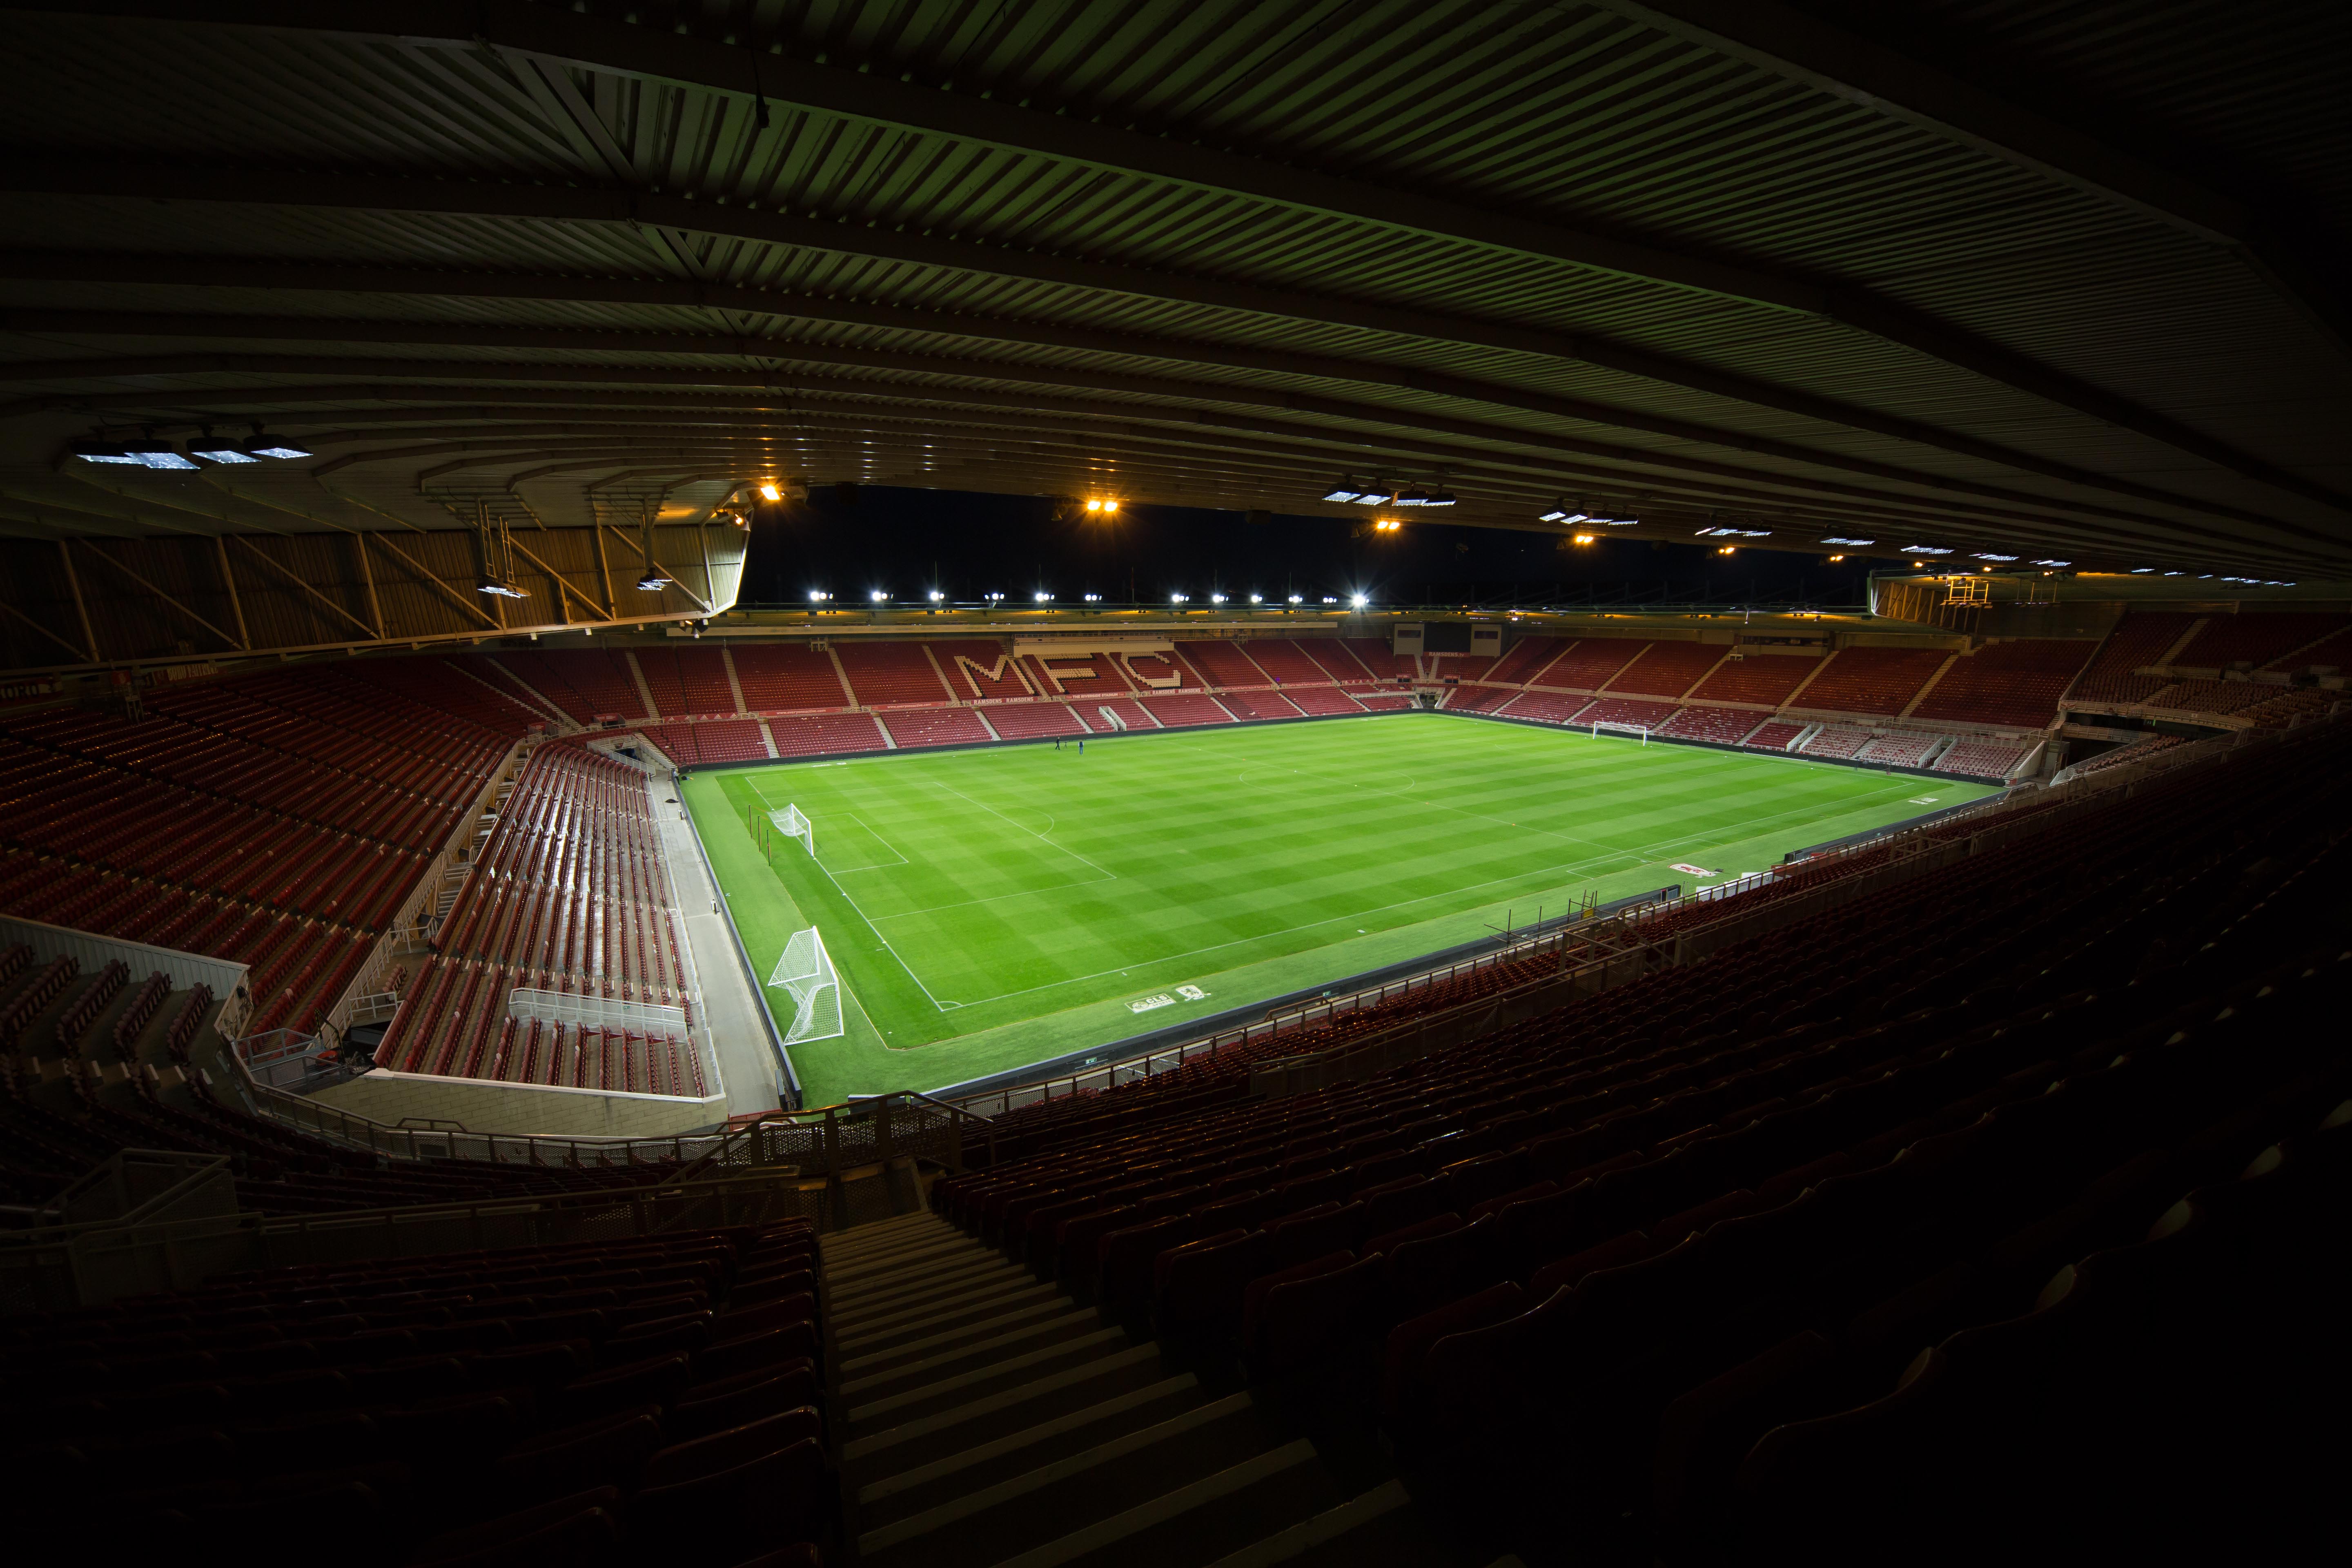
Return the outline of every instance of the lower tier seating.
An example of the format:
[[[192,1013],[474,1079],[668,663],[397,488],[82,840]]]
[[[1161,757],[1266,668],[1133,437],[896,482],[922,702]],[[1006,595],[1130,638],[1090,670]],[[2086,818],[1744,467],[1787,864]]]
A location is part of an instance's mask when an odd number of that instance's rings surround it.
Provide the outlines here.
[[[1928,753],[1947,737],[1937,733],[1896,731],[1880,733],[1862,755],[1863,761],[1891,767],[1919,767]]]
[[[1974,777],[2003,779],[2024,759],[2036,742],[2015,741],[1962,739],[1936,761],[1936,771]]]
[[[1088,732],[1067,704],[1057,702],[994,705],[986,710],[988,721],[1001,737],[1010,740],[1058,736],[1079,736]]]
[[[1140,703],[1163,728],[1177,728],[1233,722],[1234,716],[1218,704],[1215,699],[1207,696],[1187,695],[1154,696],[1140,698]]]
[[[1693,705],[1679,709],[1671,721],[1659,730],[1661,734],[1736,746],[1762,722],[1766,715],[1751,710]]]
[[[1800,721],[1776,720],[1766,722],[1750,732],[1742,743],[1752,749],[1784,752],[1808,727]]]
[[[881,750],[885,746],[874,716],[864,713],[840,714],[792,714],[772,718],[767,722],[779,756],[802,756]]]
[[[916,709],[894,709],[880,717],[899,750],[929,746],[983,744],[994,738],[971,709],[942,707]]]
[[[1822,728],[1801,748],[1802,754],[1833,758],[1854,758],[1871,742],[1872,736],[1869,731],[1848,727],[1831,725]]]

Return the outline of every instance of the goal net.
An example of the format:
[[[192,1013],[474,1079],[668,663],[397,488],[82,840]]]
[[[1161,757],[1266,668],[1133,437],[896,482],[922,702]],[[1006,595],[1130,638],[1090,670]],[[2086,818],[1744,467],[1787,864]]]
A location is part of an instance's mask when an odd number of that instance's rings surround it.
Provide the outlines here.
[[[790,837],[803,840],[811,858],[814,856],[813,823],[795,805],[788,804],[785,808],[769,812],[769,818],[777,830]]]
[[[1651,731],[1649,726],[1637,723],[1601,721],[1592,722],[1591,727],[1592,735],[1596,738],[1604,731],[1638,735],[1645,747]]]
[[[815,927],[794,932],[790,938],[767,984],[772,988],[783,988],[793,997],[797,1011],[785,1037],[785,1045],[841,1037],[845,1032],[839,984],[836,973]]]

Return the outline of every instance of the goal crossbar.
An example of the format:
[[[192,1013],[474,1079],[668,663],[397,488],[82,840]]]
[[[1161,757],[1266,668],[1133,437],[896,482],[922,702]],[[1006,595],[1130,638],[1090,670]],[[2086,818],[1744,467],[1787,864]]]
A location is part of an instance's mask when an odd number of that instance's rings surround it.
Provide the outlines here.
[[[794,999],[795,1016],[785,1035],[785,1045],[837,1037],[845,1033],[838,977],[815,926],[791,934],[772,973],[767,986],[783,989]]]
[[[811,858],[814,856],[813,822],[794,805],[788,804],[784,808],[769,811],[769,819],[773,826],[787,837],[802,840]]]

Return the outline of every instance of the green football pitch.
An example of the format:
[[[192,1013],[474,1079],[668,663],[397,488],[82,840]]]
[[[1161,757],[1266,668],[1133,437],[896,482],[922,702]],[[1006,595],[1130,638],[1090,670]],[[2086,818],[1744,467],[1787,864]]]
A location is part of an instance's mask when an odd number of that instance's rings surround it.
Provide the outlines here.
[[[808,1105],[894,1089],[933,1089],[1366,972],[1599,900],[1680,882],[1685,890],[1775,863],[1788,851],[1991,794],[1990,786],[1421,712],[1328,721],[1091,737],[1082,755],[1072,742],[874,756],[699,772],[683,791],[748,952],[764,980],[793,930],[816,926],[843,981],[845,1036],[792,1050]],[[812,820],[816,854],[766,829],[766,814],[791,804]],[[767,989],[781,1033],[793,1016],[789,993]]]

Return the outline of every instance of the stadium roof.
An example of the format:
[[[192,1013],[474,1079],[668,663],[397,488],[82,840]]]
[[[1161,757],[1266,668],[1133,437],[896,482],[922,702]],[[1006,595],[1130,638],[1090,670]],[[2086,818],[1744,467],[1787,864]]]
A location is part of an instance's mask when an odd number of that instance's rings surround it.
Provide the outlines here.
[[[2352,310],[2344,297],[2352,189],[2346,7],[1936,0],[1902,9],[1709,0],[1549,5],[1319,0],[909,0],[895,5],[486,0],[63,0],[10,6],[0,327],[0,528],[29,536],[461,524],[488,503],[572,524],[657,504],[688,516],[761,479],[868,482],[1314,512],[1339,479],[1454,492],[1457,521],[1538,529],[1549,510],[1638,520],[1624,532],[1835,550],[1841,545],[2286,577],[2352,575]],[[173,474],[67,457],[75,437],[247,439],[255,423],[311,456]]]

